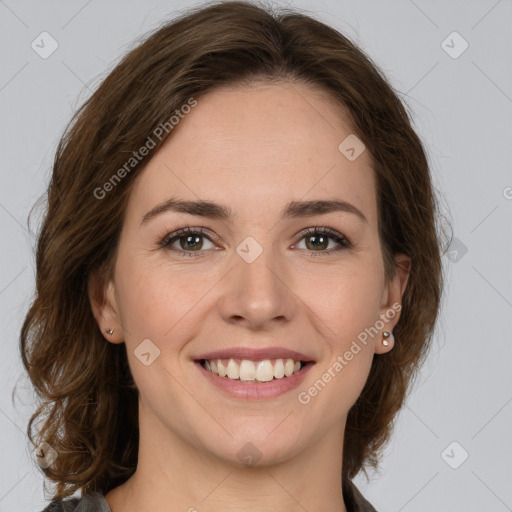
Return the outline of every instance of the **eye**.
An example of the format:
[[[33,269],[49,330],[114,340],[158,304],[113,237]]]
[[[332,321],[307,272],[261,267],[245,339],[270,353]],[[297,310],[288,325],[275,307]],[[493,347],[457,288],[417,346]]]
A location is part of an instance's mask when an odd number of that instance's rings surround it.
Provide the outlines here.
[[[336,231],[329,228],[313,227],[314,228],[309,228],[300,234],[301,237],[300,242],[304,239],[306,240],[306,250],[309,250],[313,256],[328,255],[346,249],[351,248],[352,246],[351,242],[345,237]],[[339,246],[327,251],[321,249],[326,249],[329,244],[329,240],[335,241]],[[308,239],[311,240],[308,244]]]
[[[193,254],[200,252],[204,245],[202,238],[206,238],[212,245],[213,243],[209,237],[205,233],[202,228],[197,228],[193,229],[189,227],[186,227],[165,236],[163,240],[160,242],[159,246],[175,252],[181,256],[196,257],[200,255]],[[178,242],[179,247],[174,247],[172,246]]]

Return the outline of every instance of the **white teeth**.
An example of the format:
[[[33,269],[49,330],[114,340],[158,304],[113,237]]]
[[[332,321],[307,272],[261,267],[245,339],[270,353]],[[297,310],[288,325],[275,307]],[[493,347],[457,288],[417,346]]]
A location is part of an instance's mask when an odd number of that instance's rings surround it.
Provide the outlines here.
[[[250,380],[254,380],[256,377],[256,369],[255,365],[252,361],[248,360],[242,360],[239,369],[239,373],[240,379],[245,381]]]
[[[240,376],[239,365],[232,359],[231,358],[227,366],[227,376],[231,379],[238,379]]]
[[[225,366],[223,364],[221,360],[218,360],[218,366],[217,364],[218,372],[219,376],[224,377],[227,375],[227,370]]]
[[[257,368],[256,379],[259,381],[265,382],[273,380],[274,374],[273,368],[270,360],[263,360],[258,363]]]
[[[284,368],[285,366],[285,375],[288,377],[292,375],[294,371],[294,361],[291,359],[287,359]]]
[[[278,359],[275,363],[274,368],[274,377],[279,379],[284,377],[285,373],[285,371],[284,364],[282,359]]]
[[[284,377],[289,377],[301,370],[301,362],[290,358],[284,359],[254,361],[245,359],[237,360],[231,358],[225,365],[221,359],[209,360],[205,360],[204,367],[213,373],[217,374],[221,377],[226,377],[233,380],[250,381],[268,382],[274,379],[280,379]]]

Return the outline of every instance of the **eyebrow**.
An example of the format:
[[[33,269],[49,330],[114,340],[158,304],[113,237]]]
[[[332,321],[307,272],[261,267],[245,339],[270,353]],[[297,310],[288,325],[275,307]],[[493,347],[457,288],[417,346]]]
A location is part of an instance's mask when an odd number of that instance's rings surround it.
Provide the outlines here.
[[[192,215],[229,222],[233,217],[232,210],[228,207],[213,202],[202,200],[193,201],[171,198],[156,206],[142,216],[141,223],[142,226],[152,219],[165,212],[171,211],[183,213],[187,213]],[[280,214],[282,219],[309,217],[335,212],[344,212],[354,214],[368,225],[368,221],[362,212],[356,207],[350,203],[339,199],[328,199],[326,200],[296,201],[289,202],[283,209]]]

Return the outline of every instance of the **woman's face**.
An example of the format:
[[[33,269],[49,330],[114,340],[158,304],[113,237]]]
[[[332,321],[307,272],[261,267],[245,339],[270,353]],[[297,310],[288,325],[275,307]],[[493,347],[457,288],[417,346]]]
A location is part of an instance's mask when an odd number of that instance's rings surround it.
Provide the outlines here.
[[[346,416],[365,385],[374,354],[391,350],[381,345],[383,330],[391,331],[399,318],[398,307],[408,277],[402,272],[386,285],[377,222],[376,185],[369,152],[361,149],[353,135],[339,147],[352,132],[340,107],[319,89],[282,83],[255,85],[245,90],[222,88],[197,99],[197,104],[180,121],[171,137],[137,178],[126,209],[113,280],[106,289],[107,303],[93,307],[102,331],[114,327],[114,335],[105,337],[116,343],[125,342],[131,370],[139,391],[141,438],[156,447],[189,446],[205,456],[239,464],[279,462],[320,446],[341,449]],[[216,375],[202,366],[200,359],[218,360],[231,377]],[[187,202],[184,208],[162,208],[158,214],[147,213],[171,200]],[[281,373],[293,371],[295,359],[310,362],[292,377]],[[346,203],[346,208],[321,207],[322,201]],[[176,237],[176,231],[188,226],[193,231]],[[240,367],[245,379],[235,380]],[[305,231],[315,227],[321,232],[316,234]],[[191,207],[201,200],[209,205]],[[254,370],[263,382],[254,381]]]

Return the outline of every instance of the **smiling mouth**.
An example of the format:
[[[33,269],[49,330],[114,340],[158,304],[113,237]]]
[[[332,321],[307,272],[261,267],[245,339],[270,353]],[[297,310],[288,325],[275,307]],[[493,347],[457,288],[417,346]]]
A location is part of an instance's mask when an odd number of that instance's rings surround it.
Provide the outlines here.
[[[306,366],[314,364],[314,361],[301,361],[288,358],[273,359],[253,360],[229,358],[231,359],[201,359],[197,361],[206,370],[219,376],[231,380],[241,382],[260,382],[262,383],[280,379],[286,379],[299,372]]]

